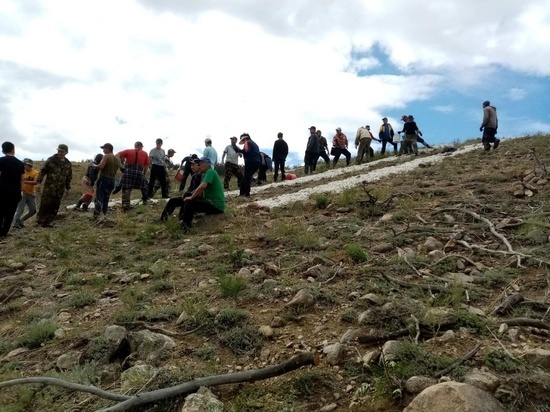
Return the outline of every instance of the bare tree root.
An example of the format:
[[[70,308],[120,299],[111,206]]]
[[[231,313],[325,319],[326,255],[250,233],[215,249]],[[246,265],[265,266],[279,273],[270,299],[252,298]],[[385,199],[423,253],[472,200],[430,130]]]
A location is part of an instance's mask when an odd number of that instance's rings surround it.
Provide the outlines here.
[[[500,322],[508,325],[509,326],[523,326],[534,327],[536,328],[550,330],[550,325],[547,324],[539,320],[528,318],[512,318],[510,319],[501,320]]]
[[[495,315],[501,315],[505,313],[513,306],[523,301],[524,297],[519,293],[514,293],[506,298],[506,299],[491,312],[490,315],[494,316]]]
[[[383,273],[379,274],[386,280],[404,287],[413,288],[417,287],[421,289],[429,291],[444,292],[448,293],[450,291],[445,287],[440,285],[428,284],[418,284],[410,283],[396,279],[387,275]]]
[[[0,383],[0,389],[21,384],[38,383],[59,386],[78,391],[90,393],[105,399],[112,400],[120,402],[110,407],[99,410],[98,412],[109,412],[124,411],[134,407],[172,397],[184,395],[195,392],[202,386],[211,387],[226,384],[258,381],[287,373],[304,366],[316,364],[313,353],[307,352],[294,357],[282,363],[261,369],[251,370],[229,374],[205,377],[171,387],[129,396],[108,392],[90,385],[84,385],[68,382],[61,379],[46,377],[35,377],[10,380]]]
[[[475,347],[463,357],[458,360],[445,369],[435,373],[434,377],[439,378],[443,376],[462,364],[468,360],[472,359],[474,357],[481,347],[481,343],[477,343]]]

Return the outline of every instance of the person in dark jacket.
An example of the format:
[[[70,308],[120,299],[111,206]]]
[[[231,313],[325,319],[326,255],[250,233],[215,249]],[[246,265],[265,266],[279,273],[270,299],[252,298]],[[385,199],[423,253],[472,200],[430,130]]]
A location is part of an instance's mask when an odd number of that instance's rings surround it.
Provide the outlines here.
[[[5,141],[2,145],[2,151],[4,155],[0,160],[0,195],[1,199],[0,204],[0,238],[6,237],[11,227],[12,222],[19,203],[22,197],[21,193],[22,191],[23,175],[25,171],[23,163],[15,157],[15,147],[13,143]]]
[[[379,129],[379,138],[382,144],[380,155],[384,155],[386,151],[386,147],[388,143],[392,145],[394,149],[394,154],[397,154],[397,143],[393,142],[394,135],[394,131],[392,127],[388,122],[387,116],[382,119],[383,123]]]
[[[399,134],[404,133],[405,135],[402,143],[400,149],[398,156],[401,156],[405,149],[410,145],[416,157],[418,154],[417,136],[422,136],[422,132],[418,128],[413,116],[409,115],[406,122],[404,124],[402,130],[398,132]]]
[[[273,164],[271,157],[265,153],[264,152],[260,152],[261,162],[261,164],[258,170],[258,173],[257,184],[260,185],[267,182],[267,178],[266,173],[269,170],[273,170]]]
[[[289,150],[286,141],[284,141],[282,132],[278,132],[277,139],[274,144],[273,150],[274,176],[273,178],[274,182],[277,182],[279,173],[279,169],[281,173],[281,179],[282,181],[286,180],[285,165],[286,159]]]
[[[103,158],[103,154],[100,153],[96,155],[92,163],[89,164],[86,174],[82,180],[84,191],[77,203],[74,210],[79,211],[87,211],[89,206],[93,199],[95,194],[94,187],[96,181],[98,177],[99,171],[94,166],[99,164]]]
[[[261,160],[260,151],[258,145],[253,141],[248,133],[243,133],[240,137],[239,144],[243,145],[242,150],[236,146],[234,148],[237,152],[242,153],[245,162],[243,179],[240,188],[240,192],[239,196],[244,197],[250,197],[250,192],[253,174],[260,168]]]
[[[306,175],[315,172],[317,160],[319,156],[319,150],[320,146],[319,142],[319,138],[316,132],[316,127],[312,125],[309,129],[310,133],[306,147],[304,159],[304,170]]]
[[[325,162],[327,171],[330,167],[330,158],[328,152],[329,152],[328,147],[328,143],[327,139],[323,136],[322,135],[322,131],[320,130],[316,130],[316,133],[318,137],[319,141],[319,152],[318,157],[316,162],[322,157]]]
[[[167,221],[168,217],[171,216],[174,211],[178,207],[180,207],[179,218],[181,222],[183,214],[184,199],[190,196],[193,192],[201,183],[202,177],[202,173],[200,172],[198,163],[190,162],[191,173],[192,173],[190,184],[189,186],[183,195],[169,199],[161,215],[160,220],[164,222]]]
[[[183,172],[183,178],[180,183],[179,191],[182,192],[184,191],[187,181],[188,177],[192,174],[191,165],[194,160],[199,158],[196,154],[191,154],[191,155],[184,157],[182,161],[181,162],[180,168]]]
[[[490,105],[490,101],[486,101],[482,103],[483,109],[483,118],[482,123],[479,130],[483,132],[482,141],[485,151],[489,151],[491,148],[491,143],[493,143],[493,149],[497,149],[501,140],[495,137],[497,133],[498,125],[498,118],[496,112],[496,108]]]

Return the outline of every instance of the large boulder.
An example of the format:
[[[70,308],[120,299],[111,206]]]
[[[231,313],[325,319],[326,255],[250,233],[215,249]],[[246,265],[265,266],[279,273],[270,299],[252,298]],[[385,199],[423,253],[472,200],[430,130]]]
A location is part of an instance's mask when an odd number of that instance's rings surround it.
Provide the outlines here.
[[[159,333],[152,332],[147,330],[137,332],[128,334],[128,340],[130,344],[131,352],[136,354],[139,359],[155,364],[161,360],[164,356],[176,347],[174,340],[169,337]]]
[[[403,412],[506,412],[498,401],[490,394],[478,388],[471,385],[457,382],[444,382],[427,388],[414,398],[412,402],[405,408]]]

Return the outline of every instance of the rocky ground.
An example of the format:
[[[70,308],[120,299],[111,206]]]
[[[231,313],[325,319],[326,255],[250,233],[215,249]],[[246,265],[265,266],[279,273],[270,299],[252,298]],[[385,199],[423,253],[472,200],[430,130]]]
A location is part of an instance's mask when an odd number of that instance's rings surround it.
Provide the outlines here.
[[[69,411],[112,410],[117,402],[134,402],[133,396],[204,377],[211,391],[204,390],[186,401],[184,395],[155,400],[131,410],[150,411],[376,411],[479,410],[546,411],[550,403],[549,286],[550,187],[546,170],[550,163],[549,135],[503,141],[497,152],[484,153],[479,144],[441,155],[441,147],[416,157],[386,158],[370,164],[322,172],[284,184],[260,186],[250,202],[230,196],[226,215],[198,219],[191,235],[181,236],[176,220],[158,223],[162,203],[133,208],[127,215],[113,209],[110,219],[96,226],[87,214],[66,211],[52,230],[34,227],[31,222],[0,245],[0,381],[41,376],[98,387],[108,392],[99,394],[37,383],[0,387],[0,401],[8,411]],[[240,382],[270,367],[280,374],[276,366],[294,358],[294,371],[255,382]],[[208,376],[245,372],[229,384],[214,385]]]

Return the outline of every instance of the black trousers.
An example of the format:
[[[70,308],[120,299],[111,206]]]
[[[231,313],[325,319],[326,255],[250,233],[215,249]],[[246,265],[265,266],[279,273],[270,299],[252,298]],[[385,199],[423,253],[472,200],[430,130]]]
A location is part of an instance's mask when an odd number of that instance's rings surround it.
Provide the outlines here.
[[[318,158],[323,158],[327,166],[327,169],[330,165],[330,158],[326,151],[324,150],[322,150],[319,154],[319,155],[316,162],[320,159]]]
[[[253,163],[249,162],[245,162],[244,169],[244,174],[242,182],[240,188],[240,196],[246,196],[246,197],[250,196],[250,192],[251,188],[252,178],[254,174],[259,168],[261,164],[255,162]]]
[[[334,152],[333,165],[336,165],[339,159],[342,154],[346,157],[346,164],[348,165],[350,164],[351,154],[347,149],[333,147]]]
[[[386,140],[382,140],[381,154],[385,154],[387,144],[388,144],[392,145],[394,149],[394,153],[398,152],[397,151],[397,143],[393,143],[393,141]]]
[[[286,180],[285,167],[285,159],[275,158],[273,158],[274,168],[274,181],[277,181],[279,173],[279,169],[281,173],[281,179],[282,181]]]
[[[155,183],[157,179],[159,180],[163,198],[168,198],[169,196],[167,192],[167,188],[166,173],[164,166],[156,165],[152,165],[151,168],[150,179],[148,189],[148,197],[151,198],[153,197]]]
[[[184,201],[183,211],[182,218],[182,229],[186,230],[190,228],[192,224],[193,218],[195,213],[216,214],[221,214],[224,212],[218,209],[212,205],[209,201],[203,198],[196,198],[196,199]]]
[[[2,200],[0,202],[0,237],[5,237],[9,231],[18,205],[21,200],[21,192],[16,192],[14,193],[1,193]]]

